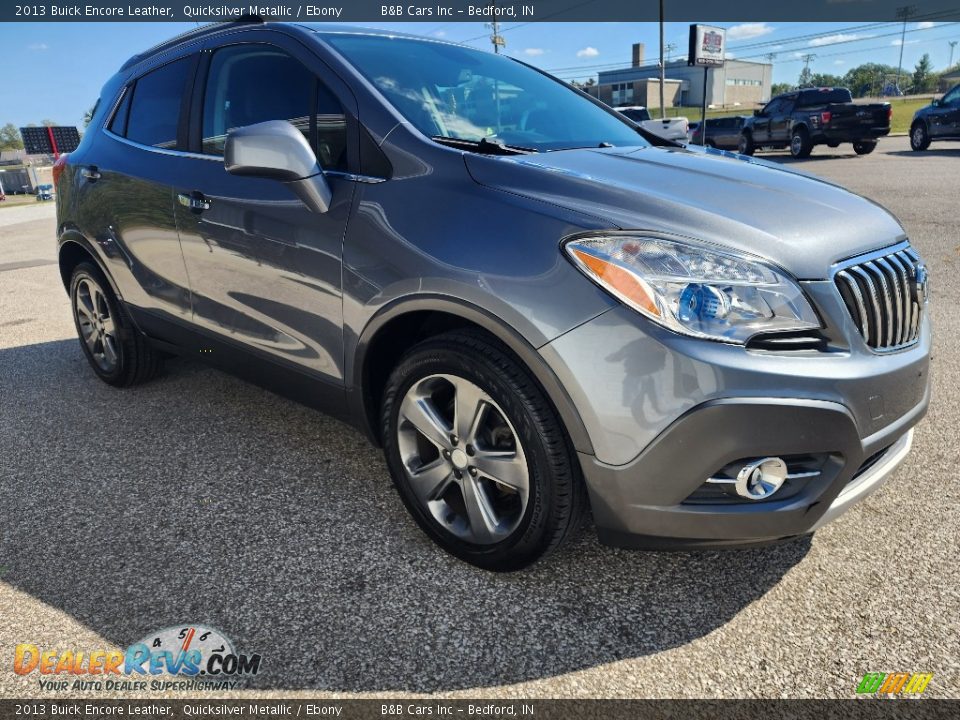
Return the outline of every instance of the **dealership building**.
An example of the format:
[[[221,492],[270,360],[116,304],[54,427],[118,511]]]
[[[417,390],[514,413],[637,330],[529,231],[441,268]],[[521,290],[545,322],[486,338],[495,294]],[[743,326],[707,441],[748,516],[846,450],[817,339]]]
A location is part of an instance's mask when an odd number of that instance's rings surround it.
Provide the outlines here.
[[[742,107],[751,109],[771,98],[772,64],[728,59],[722,67],[710,69],[706,89],[706,101],[708,105],[718,107]],[[598,72],[598,83],[584,90],[611,106],[640,105],[650,108],[659,108],[659,67],[655,64],[645,64],[644,43],[633,44],[631,67]],[[688,66],[685,59],[665,63],[665,106],[698,106],[704,101],[704,70],[699,67]]]

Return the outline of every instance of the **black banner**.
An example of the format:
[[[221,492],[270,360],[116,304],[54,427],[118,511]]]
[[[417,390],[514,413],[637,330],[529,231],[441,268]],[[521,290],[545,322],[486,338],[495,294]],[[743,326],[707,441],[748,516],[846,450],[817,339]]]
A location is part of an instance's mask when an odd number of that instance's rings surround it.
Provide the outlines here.
[[[152,3],[139,0],[38,0],[31,3],[4,2],[0,8],[0,22],[26,21],[33,22],[152,21],[205,22],[234,20],[244,16],[254,16],[267,20],[302,22],[488,22],[495,19],[506,22],[654,21],[659,19],[659,2],[655,0],[476,0],[439,0],[410,3],[387,0],[358,0],[297,2],[266,0],[259,4],[237,0],[183,1],[158,0]],[[673,22],[710,22],[761,19],[765,21],[892,21],[898,19],[898,9],[905,5],[904,0],[804,0],[800,2],[761,3],[756,0],[730,0],[720,3],[709,0],[685,0],[665,3],[665,20]],[[910,21],[960,21],[960,2],[956,0],[923,0],[910,5]]]
[[[751,720],[769,718],[780,720],[919,720],[956,718],[960,712],[960,701],[926,699],[794,700],[510,700],[450,700],[430,698],[426,699],[349,700],[257,699],[245,700],[0,700],[0,719],[51,720],[65,718],[162,718],[169,720],[221,720],[225,718],[289,718],[353,720],[415,718],[469,718],[473,720],[491,720],[505,718],[525,718],[541,720]]]

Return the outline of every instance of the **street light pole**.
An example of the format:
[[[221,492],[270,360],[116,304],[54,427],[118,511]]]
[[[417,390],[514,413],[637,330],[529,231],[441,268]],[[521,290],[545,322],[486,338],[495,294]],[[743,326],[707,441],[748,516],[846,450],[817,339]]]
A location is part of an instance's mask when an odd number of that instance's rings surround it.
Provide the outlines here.
[[[950,59],[947,68],[951,68],[953,65],[953,58],[954,50],[958,42],[959,41],[953,40],[955,41],[949,41],[948,43],[950,47]]]

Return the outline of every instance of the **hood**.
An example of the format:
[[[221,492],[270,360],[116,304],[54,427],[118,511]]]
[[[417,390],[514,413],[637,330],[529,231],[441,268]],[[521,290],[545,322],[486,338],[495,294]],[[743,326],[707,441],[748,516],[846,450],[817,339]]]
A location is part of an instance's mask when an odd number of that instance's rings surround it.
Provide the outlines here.
[[[896,219],[880,206],[843,188],[765,161],[729,153],[699,149],[647,147],[573,150],[505,157],[466,154],[467,168],[477,183],[581,212],[609,224],[611,228],[667,232],[761,256],[779,265],[799,279],[826,279],[832,263],[903,240],[905,232]]]

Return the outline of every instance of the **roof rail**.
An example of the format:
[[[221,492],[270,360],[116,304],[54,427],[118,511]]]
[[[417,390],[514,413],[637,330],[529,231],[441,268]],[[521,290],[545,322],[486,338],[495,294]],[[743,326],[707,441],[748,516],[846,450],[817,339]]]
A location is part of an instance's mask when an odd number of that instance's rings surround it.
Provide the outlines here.
[[[235,19],[221,22],[210,23],[180,34],[131,57],[121,66],[120,71],[124,70],[151,56],[175,46],[185,41],[200,38],[214,33],[233,25],[249,23],[262,24],[266,21],[259,15],[245,13]]]

